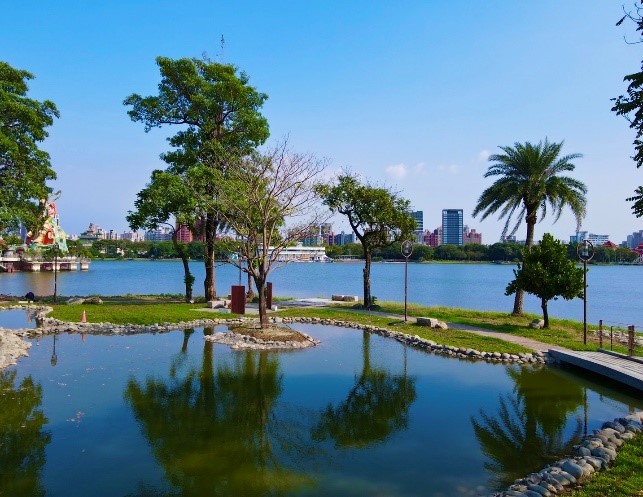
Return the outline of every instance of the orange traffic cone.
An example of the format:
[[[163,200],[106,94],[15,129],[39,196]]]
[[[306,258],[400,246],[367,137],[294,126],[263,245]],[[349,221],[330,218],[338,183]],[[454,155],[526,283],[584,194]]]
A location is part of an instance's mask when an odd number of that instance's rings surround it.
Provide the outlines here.
[[[83,310],[81,318],[81,322],[84,323],[86,323],[86,314],[85,310]]]

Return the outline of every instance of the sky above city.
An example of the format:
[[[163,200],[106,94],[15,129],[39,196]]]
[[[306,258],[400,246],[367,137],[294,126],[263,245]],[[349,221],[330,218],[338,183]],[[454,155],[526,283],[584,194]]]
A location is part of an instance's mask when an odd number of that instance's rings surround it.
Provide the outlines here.
[[[442,209],[464,209],[464,224],[483,233],[483,244],[498,242],[504,223],[495,214],[482,221],[471,214],[481,193],[494,179],[485,177],[489,155],[517,142],[564,141],[563,154],[581,153],[572,176],[588,185],[587,214],[581,229],[609,236],[616,244],[643,227],[625,200],[643,180],[632,159],[634,134],[626,120],[610,111],[613,98],[625,92],[624,75],[641,70],[643,44],[627,44],[638,39],[632,23],[614,26],[634,1],[574,0],[416,1],[392,2],[366,0],[286,1],[67,1],[47,2],[28,0],[17,2],[2,1],[3,27],[0,31],[0,60],[33,73],[29,97],[53,100],[61,113],[41,147],[49,153],[58,178],[50,186],[63,192],[58,204],[61,225],[68,234],[80,234],[91,222],[120,233],[129,229],[125,217],[153,171],[166,167],[158,155],[170,149],[165,139],[179,129],[168,127],[145,133],[142,124],[132,122],[122,101],[131,94],[155,95],[160,78],[156,56],[208,58],[233,64],[248,74],[251,85],[269,97],[262,110],[270,125],[270,144],[287,136],[292,150],[328,160],[327,177],[348,169],[375,185],[389,187],[411,201],[413,208],[424,212],[424,229],[439,227]],[[577,230],[574,218],[567,209],[555,225],[551,214],[535,228],[537,240],[546,232],[566,241]],[[334,231],[351,230],[341,218],[334,218]],[[515,236],[525,238],[524,222]]]

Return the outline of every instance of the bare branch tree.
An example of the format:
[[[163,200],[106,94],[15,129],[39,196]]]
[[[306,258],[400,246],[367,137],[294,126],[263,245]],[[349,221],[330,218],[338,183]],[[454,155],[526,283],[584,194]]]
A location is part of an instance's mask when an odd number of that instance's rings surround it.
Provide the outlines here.
[[[225,181],[216,182],[217,196],[222,207],[222,214],[227,224],[238,236],[240,258],[230,262],[253,278],[259,297],[259,311],[261,327],[267,327],[266,283],[269,273],[281,262],[280,254],[286,247],[291,246],[310,233],[311,228],[316,227],[328,219],[329,214],[323,210],[315,190],[316,177],[326,168],[326,161],[318,159],[310,154],[293,153],[289,148],[287,140],[283,140],[263,153],[256,152],[240,159],[238,163],[228,169]]]

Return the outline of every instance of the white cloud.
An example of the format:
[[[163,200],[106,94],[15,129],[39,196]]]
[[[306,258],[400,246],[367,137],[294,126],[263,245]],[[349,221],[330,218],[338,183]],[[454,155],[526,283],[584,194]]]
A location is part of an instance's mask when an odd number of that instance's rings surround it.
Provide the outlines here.
[[[417,163],[414,167],[415,172],[417,172],[419,173],[423,171],[425,167],[425,163],[423,162],[419,162],[421,163]]]
[[[386,168],[386,172],[388,176],[398,179],[404,179],[407,175],[408,171],[407,168],[404,164],[400,163],[395,165],[387,166]]]
[[[478,155],[478,160],[482,162],[486,162],[491,154],[488,150],[484,149],[480,151]]]

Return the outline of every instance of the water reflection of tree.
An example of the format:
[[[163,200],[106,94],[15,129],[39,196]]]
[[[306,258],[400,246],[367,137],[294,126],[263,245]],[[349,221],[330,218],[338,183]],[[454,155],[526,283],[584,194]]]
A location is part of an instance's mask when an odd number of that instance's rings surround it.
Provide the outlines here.
[[[133,379],[129,381],[125,396],[151,444],[156,458],[164,468],[168,481],[181,496],[223,496],[238,495],[249,496],[279,495],[310,483],[308,478],[289,469],[281,458],[287,458],[282,449],[288,446],[290,433],[274,429],[278,421],[273,411],[281,390],[282,379],[277,354],[266,352],[240,352],[233,355],[232,365],[222,364],[215,369],[213,359],[213,342],[205,341],[201,368],[184,368],[180,361],[173,361],[168,379],[148,378],[143,386]],[[183,351],[190,335],[186,332]],[[141,495],[147,494],[147,490],[141,489]]]
[[[16,371],[5,371],[0,373],[0,495],[15,496],[41,496],[45,494],[39,479],[41,471],[45,463],[45,448],[51,439],[50,433],[43,431],[42,427],[48,421],[40,407],[42,402],[42,387],[34,383],[31,377],[24,378],[19,386],[15,385]]]
[[[564,430],[568,415],[582,405],[584,399],[582,387],[577,383],[563,377],[550,368],[508,367],[508,374],[515,383],[513,395],[500,396],[497,415],[490,415],[481,410],[479,416],[471,418],[474,431],[483,452],[490,458],[491,462],[485,463],[485,468],[493,474],[489,484],[492,488],[501,489],[511,484],[514,480],[539,469],[563,455],[571,452],[573,445],[579,442],[583,427],[580,417],[576,417],[576,426],[571,436],[565,440]]]
[[[416,399],[415,380],[406,376],[406,367],[403,376],[393,376],[386,370],[372,367],[370,360],[370,333],[363,331],[363,370],[346,397],[337,407],[330,405],[322,412],[320,421],[313,431],[313,438],[318,441],[332,438],[339,447],[364,447],[376,442],[382,441],[396,431],[407,428],[409,407]]]

